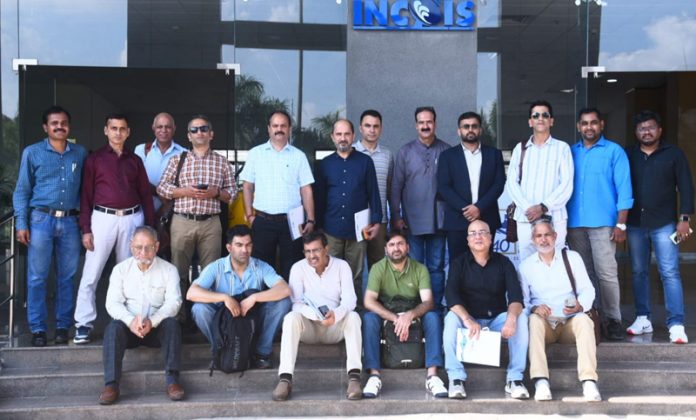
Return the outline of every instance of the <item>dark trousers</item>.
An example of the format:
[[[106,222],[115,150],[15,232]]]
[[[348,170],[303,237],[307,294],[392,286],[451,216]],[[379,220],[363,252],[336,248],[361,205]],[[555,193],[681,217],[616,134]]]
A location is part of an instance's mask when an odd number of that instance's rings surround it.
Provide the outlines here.
[[[289,281],[289,275],[292,265],[303,258],[301,238],[292,242],[287,220],[271,220],[258,215],[254,220],[252,227],[254,242],[252,256],[262,260],[274,267],[276,266],[276,249],[279,249],[280,265],[276,271],[283,277],[285,281]]]
[[[459,256],[463,254],[467,251],[468,247],[467,236],[468,234],[468,230],[456,231],[447,231],[446,233],[448,250],[449,254],[449,260],[450,262],[454,260]]]
[[[142,339],[133,334],[128,326],[121,321],[113,320],[107,326],[104,334],[103,343],[104,383],[120,382],[122,370],[122,362],[126,349],[134,348],[143,345],[150,347],[161,347],[165,365],[165,373],[176,372],[180,371],[181,349],[181,328],[179,323],[174,317],[164,319],[161,323]]]

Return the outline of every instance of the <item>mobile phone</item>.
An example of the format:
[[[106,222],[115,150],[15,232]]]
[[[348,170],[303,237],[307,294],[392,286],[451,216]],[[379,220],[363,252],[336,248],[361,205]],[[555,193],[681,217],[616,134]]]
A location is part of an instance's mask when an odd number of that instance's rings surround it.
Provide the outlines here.
[[[196,186],[197,189],[206,190],[208,189],[208,184],[203,184],[201,183]]]
[[[322,316],[326,317],[330,310],[329,310],[328,306],[324,305],[318,307],[318,309],[322,315]]]
[[[676,231],[668,238],[675,244],[679,244],[681,241],[682,240],[677,237],[677,233]],[[689,234],[693,233],[693,231],[690,227],[689,232]]]
[[[572,296],[565,299],[564,306],[567,308],[573,308],[575,307],[577,303],[577,299],[573,296]]]

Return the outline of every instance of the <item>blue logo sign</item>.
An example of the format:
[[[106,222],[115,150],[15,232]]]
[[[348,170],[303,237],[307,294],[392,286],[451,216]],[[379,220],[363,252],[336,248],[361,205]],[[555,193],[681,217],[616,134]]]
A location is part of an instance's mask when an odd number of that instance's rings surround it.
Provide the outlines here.
[[[473,1],[461,0],[395,0],[390,2],[386,0],[353,0],[353,29],[360,30],[423,30],[434,31],[473,30],[475,21],[474,9],[475,5]]]

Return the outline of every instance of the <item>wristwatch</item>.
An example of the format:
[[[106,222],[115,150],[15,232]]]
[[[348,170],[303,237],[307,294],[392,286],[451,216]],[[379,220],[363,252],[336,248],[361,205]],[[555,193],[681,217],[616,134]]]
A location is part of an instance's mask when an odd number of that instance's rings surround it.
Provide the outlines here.
[[[681,215],[680,217],[680,221],[683,222],[690,222],[690,216],[688,215]]]
[[[626,224],[622,223],[616,223],[618,224],[614,225],[622,231],[626,231],[627,227]]]
[[[308,224],[314,224],[316,223],[315,220],[311,219],[307,219],[305,223]]]
[[[544,213],[548,213],[548,208],[545,204],[541,203],[540,204],[540,205]]]

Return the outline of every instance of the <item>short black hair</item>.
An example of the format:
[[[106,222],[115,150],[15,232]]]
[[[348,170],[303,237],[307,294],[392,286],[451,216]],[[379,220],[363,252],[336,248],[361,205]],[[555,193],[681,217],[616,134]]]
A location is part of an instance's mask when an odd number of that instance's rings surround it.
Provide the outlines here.
[[[285,116],[288,122],[288,126],[292,126],[292,120],[290,114],[286,111],[282,109],[278,109],[269,113],[267,120],[267,125],[269,125],[270,127],[272,117],[277,114],[279,114]]]
[[[316,231],[312,231],[302,236],[302,241],[303,245],[307,245],[315,241],[320,240],[323,246],[326,247],[328,244],[328,239],[326,235],[323,231],[320,230]]]
[[[346,119],[339,119],[335,121],[332,127],[332,134],[335,130],[336,125],[340,122],[346,122],[349,124],[352,133],[355,133],[354,126],[352,122],[350,120]]]
[[[405,239],[406,241],[408,238],[406,232],[400,229],[392,229],[387,233],[386,238],[385,244],[395,237],[399,236]]]
[[[600,121],[604,119],[603,118],[600,111],[595,107],[586,107],[581,109],[578,113],[578,121],[580,121],[581,117],[584,115],[588,114],[595,113]]]
[[[529,117],[531,118],[533,108],[537,106],[543,106],[547,107],[549,113],[552,119],[553,117],[553,111],[552,106],[548,101],[544,100],[535,100],[530,104],[529,109]]]
[[[658,127],[661,127],[661,120],[660,116],[656,112],[649,110],[643,110],[636,114],[633,118],[634,128],[640,124],[644,122],[652,120],[656,121]]]
[[[375,117],[375,118],[379,119],[380,123],[382,123],[382,115],[376,110],[372,109],[368,109],[368,110],[363,111],[360,117],[360,123],[362,123],[363,119],[367,116]]]
[[[480,115],[478,113],[470,111],[468,111],[461,114],[458,119],[457,123],[458,127],[462,120],[467,119],[476,118],[480,126],[481,124],[482,126],[482,119]]]
[[[211,131],[213,130],[213,126],[211,121],[209,117],[203,114],[197,114],[193,116],[192,116],[189,121],[187,125],[187,131],[191,128],[191,124],[193,120],[198,119],[204,120],[208,126]]]
[[[63,113],[67,116],[68,120],[68,122],[71,122],[71,114],[65,109],[60,106],[56,105],[54,105],[45,110],[42,115],[42,123],[47,125],[48,121],[48,117],[53,114],[58,114]]]
[[[239,237],[250,236],[253,242],[253,237],[251,228],[246,225],[242,224],[237,224],[227,230],[226,235],[226,243],[228,244],[232,243],[234,237]]]
[[[432,113],[433,117],[433,120],[436,121],[436,112],[433,106],[421,106],[417,107],[414,113],[414,118],[417,122],[417,115],[422,112],[427,112],[425,111]]]
[[[105,127],[107,127],[109,122],[109,120],[121,120],[125,121],[127,126],[129,125],[128,119],[126,115],[121,113],[115,112],[107,115],[105,119]]]

